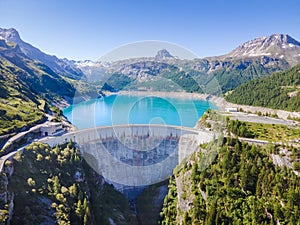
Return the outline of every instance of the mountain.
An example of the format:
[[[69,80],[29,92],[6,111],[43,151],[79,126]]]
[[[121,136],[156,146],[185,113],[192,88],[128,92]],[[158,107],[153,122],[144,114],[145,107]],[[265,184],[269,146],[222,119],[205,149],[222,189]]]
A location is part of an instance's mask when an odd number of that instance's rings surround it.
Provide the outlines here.
[[[8,29],[4,29],[0,28],[0,39],[17,44],[24,55],[33,60],[37,60],[43,63],[53,70],[54,72],[67,77],[78,79],[80,79],[83,74],[82,73],[80,69],[75,66],[74,66],[72,62],[66,59],[60,59],[55,56],[50,55],[46,54],[35,47],[25,42],[21,39],[19,34],[16,30],[12,28]]]
[[[159,60],[169,58],[175,58],[165,49],[161,49],[163,50],[159,50],[156,55],[155,58]]]
[[[33,60],[24,54],[22,50],[18,44],[4,41],[5,40],[0,40],[0,60],[5,69],[11,72],[15,79],[19,79],[24,85],[34,93],[41,96],[44,96],[45,99],[53,100],[58,97],[68,99],[72,98],[75,90],[73,86],[56,73],[50,68],[46,65],[39,61]],[[7,75],[4,72],[3,75]]]
[[[225,92],[232,89],[245,82],[260,77],[268,76],[275,72],[284,70],[290,68],[289,63],[284,59],[270,57],[266,56],[246,58],[223,58],[217,57],[189,60],[180,59],[175,57],[163,57],[161,50],[155,57],[139,58],[123,60],[104,64],[103,62],[92,62],[77,64],[89,79],[102,81],[103,86],[115,86],[118,84],[112,82],[109,78],[115,74],[119,74],[118,77],[125,80],[131,79],[129,83],[127,81],[126,86],[120,87],[120,89],[143,90],[169,91],[206,92],[212,94],[220,94],[221,90]],[[209,87],[209,83],[215,78],[219,83],[213,87]]]
[[[76,64],[90,80],[97,80],[101,81],[104,88],[115,86],[121,82],[112,83],[118,79],[109,79],[116,74],[119,79],[126,81],[118,90],[126,89],[141,90],[172,91],[205,92],[212,94],[220,94],[221,90],[224,93],[235,88],[243,83],[253,79],[269,76],[275,72],[283,71],[290,68],[294,65],[300,63],[300,43],[287,35],[280,34],[276,34],[268,37],[257,38],[241,45],[231,52],[225,55],[187,60],[172,56],[167,49],[159,50],[155,56],[122,60],[108,63],[102,62],[81,62]],[[218,82],[218,87],[207,87],[209,82],[215,78]],[[194,87],[187,88],[189,85]]]
[[[18,51],[17,55],[23,54],[21,58],[27,57],[27,59],[40,62],[45,65],[54,73],[58,75],[87,96],[96,96],[98,93],[90,93],[90,87],[95,90],[102,86],[102,90],[115,91],[119,91],[124,89],[137,90],[172,91],[203,92],[211,94],[219,94],[229,91],[246,82],[257,78],[269,76],[275,72],[283,71],[300,62],[300,43],[287,35],[277,34],[252,40],[245,43],[226,55],[213,57],[202,58],[191,60],[187,60],[172,56],[167,49],[160,49],[155,56],[121,60],[113,62],[90,61],[88,60],[75,62],[65,59],[59,59],[55,56],[51,56],[42,52],[38,49],[27,43],[22,41],[17,31],[12,29],[0,29],[0,39],[4,40],[8,43],[16,43],[15,51]],[[214,80],[218,82],[210,82]]]
[[[0,29],[0,38],[8,42],[15,43],[23,54],[31,60],[37,60],[49,67],[52,71],[62,77],[87,96],[96,96],[98,93],[90,93],[90,87],[95,90],[102,86],[102,90],[119,91],[124,89],[139,90],[172,91],[203,92],[211,94],[220,94],[232,90],[243,83],[253,79],[269,76],[275,72],[283,71],[300,62],[300,43],[287,35],[279,34],[269,36],[255,39],[245,43],[226,55],[188,60],[182,59],[172,56],[167,49],[160,49],[155,56],[121,60],[112,62],[92,61],[88,60],[80,61],[75,61],[64,59],[59,59],[55,56],[51,56],[42,52],[38,49],[27,43],[21,40],[20,36],[16,30],[12,28],[10,29]]]
[[[241,45],[225,56],[225,57],[236,58],[267,56],[275,58],[286,59],[292,67],[300,62],[300,42],[297,41],[290,36],[285,34],[274,34],[266,37],[257,38],[253,40],[247,42]]]
[[[26,56],[21,50],[19,46],[15,43],[8,43],[4,40],[0,40],[0,135],[16,132],[23,130],[35,124],[39,123],[45,119],[45,112],[51,112],[47,106],[48,105],[59,104],[62,102],[72,102],[75,90],[73,86],[54,72],[47,66],[39,61],[34,61]]]
[[[267,107],[276,109],[280,109],[292,111],[300,111],[300,64],[286,71],[274,74],[268,77],[254,80],[245,83],[239,86],[225,97],[227,101],[239,104],[259,106]]]
[[[44,119],[43,103],[36,92],[32,91],[31,85],[29,86],[24,83],[30,79],[30,75],[26,72],[13,64],[9,61],[1,57],[1,54],[4,48],[13,48],[16,46],[7,46],[4,40],[0,40],[0,135],[1,135],[18,131],[41,121]],[[0,145],[2,148],[2,139]]]

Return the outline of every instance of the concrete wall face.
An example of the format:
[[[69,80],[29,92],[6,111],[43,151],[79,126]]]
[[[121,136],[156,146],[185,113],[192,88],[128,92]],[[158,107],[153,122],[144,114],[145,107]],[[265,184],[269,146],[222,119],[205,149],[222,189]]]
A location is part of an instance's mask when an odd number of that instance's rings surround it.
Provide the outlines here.
[[[206,132],[202,132],[192,129],[172,126],[156,125],[123,125],[125,126],[102,127],[91,129],[83,130],[53,138],[46,138],[42,141],[52,146],[71,140],[79,144],[82,155],[92,168],[110,182],[121,188],[127,186],[145,186],[159,182],[168,178],[172,173],[175,166],[197,149],[200,143],[206,142],[212,140],[212,135]]]

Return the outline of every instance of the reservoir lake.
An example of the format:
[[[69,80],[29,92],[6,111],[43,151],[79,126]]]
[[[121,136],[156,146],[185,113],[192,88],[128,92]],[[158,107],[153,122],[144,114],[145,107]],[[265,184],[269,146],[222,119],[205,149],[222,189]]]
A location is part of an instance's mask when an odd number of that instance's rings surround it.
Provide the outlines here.
[[[210,102],[201,100],[195,100],[188,98],[176,98],[148,96],[115,95],[114,95],[90,100],[71,105],[63,110],[63,114],[67,117],[69,121],[79,129],[83,129],[98,126],[106,126],[126,124],[163,124],[179,126],[194,127],[199,119],[208,108],[215,108]]]

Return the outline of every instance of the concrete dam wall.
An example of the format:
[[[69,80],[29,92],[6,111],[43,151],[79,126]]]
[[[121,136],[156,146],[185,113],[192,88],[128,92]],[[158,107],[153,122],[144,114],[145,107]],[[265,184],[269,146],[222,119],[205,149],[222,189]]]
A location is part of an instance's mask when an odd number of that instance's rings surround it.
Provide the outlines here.
[[[129,187],[141,187],[156,183],[166,179],[171,175],[175,166],[197,149],[200,143],[211,141],[214,138],[212,133],[201,131],[191,128],[161,125],[117,125],[119,126],[97,127],[78,131],[58,137],[49,137],[42,140],[42,142],[47,143],[52,146],[66,142],[70,140],[75,141],[79,146],[80,151],[85,159],[95,171],[101,175],[110,183],[114,184],[115,187],[121,191]]]

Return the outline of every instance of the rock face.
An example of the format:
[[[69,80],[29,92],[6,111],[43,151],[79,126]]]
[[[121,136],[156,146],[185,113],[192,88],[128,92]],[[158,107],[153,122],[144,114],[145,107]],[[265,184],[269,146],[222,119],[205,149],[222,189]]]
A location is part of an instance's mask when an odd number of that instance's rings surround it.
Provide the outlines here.
[[[171,58],[175,58],[165,49],[160,50],[158,51],[156,56],[154,57],[157,59],[162,59]]]
[[[13,214],[14,204],[14,193],[8,190],[10,189],[8,187],[9,183],[9,178],[12,174],[14,170],[13,164],[12,164],[10,160],[10,163],[6,165],[5,169],[2,172],[0,176],[0,213],[2,214],[0,220],[1,225],[2,223],[2,222],[6,221],[6,224],[10,224],[10,220],[11,220]]]
[[[246,57],[250,57],[267,56],[276,58],[285,59],[292,65],[299,63],[300,57],[300,42],[297,41],[290,36],[285,34],[275,34],[270,36],[258,38],[247,42],[241,45],[225,56],[235,58]]]
[[[8,29],[4,29],[0,28],[0,39],[5,40],[10,42],[14,42],[17,43],[21,41],[21,39],[18,32],[13,28]]]

